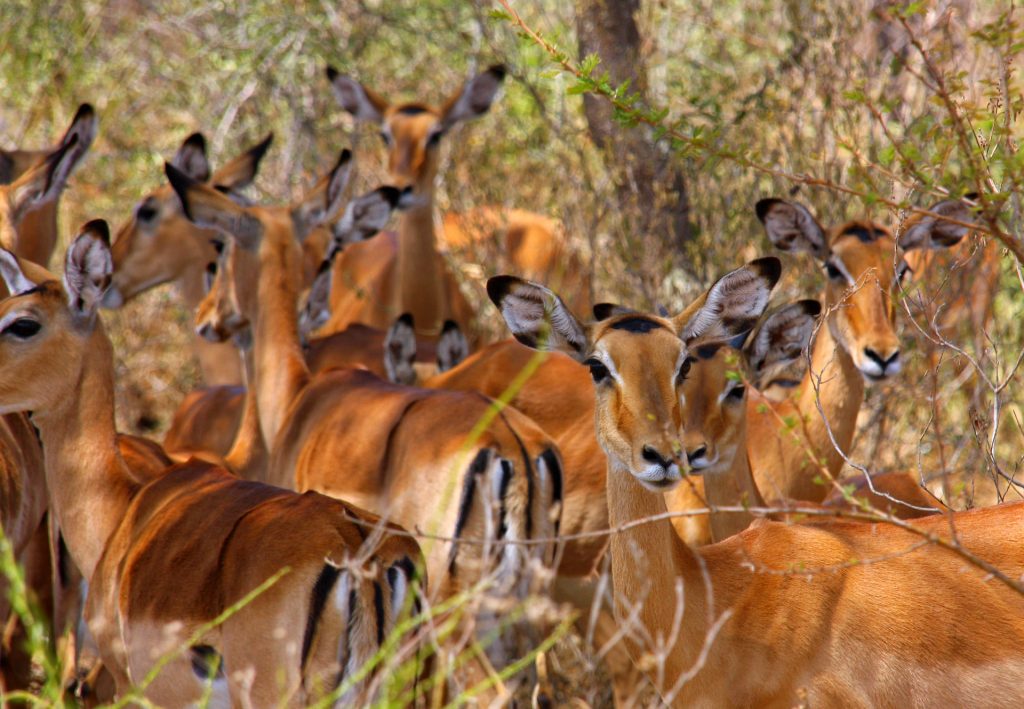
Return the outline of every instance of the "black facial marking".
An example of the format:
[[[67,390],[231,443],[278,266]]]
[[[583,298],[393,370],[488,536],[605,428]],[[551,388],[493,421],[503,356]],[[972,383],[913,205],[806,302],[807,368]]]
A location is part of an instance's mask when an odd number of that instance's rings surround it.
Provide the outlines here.
[[[466,524],[475,492],[476,480],[486,469],[491,457],[491,451],[485,448],[480,450],[470,465],[467,473],[453,537],[458,540]],[[456,566],[457,542],[453,542],[449,560],[449,572],[454,573]]]
[[[853,224],[844,229],[839,236],[851,235],[856,236],[862,243],[871,243],[875,241],[885,233],[881,230],[873,225]]]
[[[633,333],[643,334],[659,328],[665,328],[662,324],[644,317],[635,316],[622,319],[612,324],[610,328],[616,330],[622,330]]]
[[[716,344],[703,345],[696,348],[697,359],[706,360],[712,359],[718,352],[722,345],[721,343],[714,343]]]
[[[378,646],[383,645],[385,627],[384,629],[385,615],[384,608],[383,591],[379,582],[374,582],[374,603],[376,619],[377,635],[377,642]]]
[[[430,109],[423,104],[411,103],[398,107],[396,110],[398,114],[413,116],[428,112]]]

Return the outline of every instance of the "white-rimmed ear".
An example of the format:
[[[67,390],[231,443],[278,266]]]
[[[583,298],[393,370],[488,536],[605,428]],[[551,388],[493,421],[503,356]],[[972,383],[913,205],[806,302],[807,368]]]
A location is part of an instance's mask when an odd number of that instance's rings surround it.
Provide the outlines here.
[[[250,185],[254,180],[258,172],[262,160],[272,143],[274,135],[270,132],[261,142],[250,148],[214,172],[209,182],[222,191],[236,192]]]
[[[381,122],[389,104],[386,100],[351,77],[341,74],[329,65],[326,69],[326,74],[338,103],[357,120],[377,123]]]
[[[936,248],[947,248],[959,243],[970,231],[969,227],[945,220],[944,217],[971,224],[975,222],[976,216],[966,201],[957,199],[941,201],[928,209],[937,216],[916,214],[908,220],[904,232],[898,237],[898,243],[904,250]],[[966,199],[975,199],[978,195],[968,195]]]
[[[349,202],[341,218],[336,221],[332,227],[332,233],[335,243],[335,248],[343,248],[349,244],[369,238],[382,230],[399,204],[403,192],[396,187],[382,186]]]
[[[562,351],[580,362],[584,359],[588,350],[589,333],[557,294],[543,286],[511,276],[504,275],[493,277],[487,281],[487,291],[490,298],[500,311],[514,337],[521,343],[534,349]]]
[[[11,185],[8,198],[11,205],[11,220],[18,221],[22,214],[38,205],[54,200],[58,197],[66,185],[67,179],[81,155],[76,150],[78,136],[73,133],[68,139],[42,161],[21,174]]]
[[[459,364],[469,355],[469,344],[458,323],[452,320],[446,320],[443,325],[442,332],[436,347],[436,356],[438,372],[446,372]]]
[[[308,342],[314,333],[327,323],[330,316],[330,298],[332,287],[332,264],[331,260],[325,260],[321,264],[307,294],[305,303],[300,313],[299,324],[299,334],[303,342]]]
[[[764,226],[769,238],[774,246],[783,251],[795,252],[804,251],[811,253],[821,260],[829,253],[829,247],[825,231],[808,209],[801,204],[773,198],[759,200],[755,207],[758,218]]]
[[[771,293],[781,274],[781,263],[776,257],[764,257],[756,260],[722,277],[701,297],[673,319],[677,332],[689,349],[707,344],[724,343],[752,329],[767,307]]]
[[[384,343],[384,365],[389,381],[400,384],[409,385],[415,385],[417,378],[414,363],[417,352],[417,346],[412,314],[406,313],[398,318],[389,329],[386,335]]]
[[[13,253],[5,249],[0,248],[0,275],[6,286],[9,295],[17,295],[33,289],[37,284],[30,280],[24,272],[18,259]]]
[[[441,125],[443,131],[460,121],[476,118],[486,113],[497,96],[506,75],[506,68],[501,65],[494,65],[469,80],[460,90],[446,101],[441,110]]]
[[[292,207],[291,212],[297,238],[301,241],[313,230],[334,218],[341,206],[351,174],[352,152],[345,148],[340,155],[338,161],[329,173],[318,181],[316,185],[297,203]]]
[[[243,248],[254,250],[258,247],[263,231],[262,223],[243,207],[215,188],[197,181],[185,174],[169,163],[165,163],[165,172],[182,205],[186,217],[200,226],[218,229],[235,238]]]
[[[207,155],[206,141],[202,133],[196,132],[187,137],[171,160],[172,165],[187,176],[199,182],[207,182],[210,178],[211,170]]]
[[[93,220],[83,226],[80,233],[68,248],[65,259],[64,284],[68,299],[69,308],[77,321],[92,321],[103,295],[110,285],[113,268],[110,246],[109,228],[104,220]]]
[[[816,300],[808,299],[786,305],[765,316],[748,339],[743,349],[751,375],[758,387],[780,369],[787,367],[801,358],[803,352],[808,345],[821,309],[820,303]]]

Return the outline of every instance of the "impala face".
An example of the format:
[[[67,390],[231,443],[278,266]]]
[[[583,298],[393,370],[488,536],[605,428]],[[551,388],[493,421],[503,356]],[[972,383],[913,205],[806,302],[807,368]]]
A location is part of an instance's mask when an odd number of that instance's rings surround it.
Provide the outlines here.
[[[696,348],[690,375],[683,387],[686,409],[685,441],[688,460],[692,469],[705,475],[713,475],[729,471],[737,454],[745,455],[745,440],[747,393],[746,382],[751,382],[759,391],[771,385],[776,375],[784,373],[805,356],[821,307],[816,300],[802,300],[777,309],[765,315],[751,333],[723,346],[714,345]]]
[[[584,326],[557,295],[542,286],[504,275],[489,280],[488,293],[502,313],[514,336],[522,343],[533,348],[560,350],[589,367],[595,385],[597,437],[613,469],[628,471],[648,490],[662,492],[677,486],[688,466],[683,444],[687,404],[683,391],[698,349],[723,343],[750,330],[765,308],[781,269],[777,258],[760,259],[723,277],[703,296],[673,319],[630,311],[603,303],[594,307],[596,321]]]
[[[136,205],[130,218],[119,228],[112,250],[115,270],[112,285],[104,298],[103,307],[118,308],[141,293],[155,286],[180,279],[191,270],[202,268],[217,257],[213,242],[217,237],[216,231],[198,226],[188,219],[171,185],[165,184],[150,193]],[[242,202],[237,192],[253,182],[261,160],[272,142],[272,134],[213,174],[207,159],[205,140],[201,134],[195,133],[187,138],[171,161],[173,165],[194,180],[208,184]]]
[[[968,232],[967,228],[929,217],[910,219],[897,247],[896,241],[888,229],[869,222],[851,222],[827,233],[806,207],[783,200],[765,199],[757,203],[756,210],[772,242],[783,251],[808,251],[822,263],[828,279],[825,294],[825,306],[830,333],[865,378],[871,381],[879,381],[898,374],[901,369],[899,340],[896,333],[894,298],[901,282],[910,271],[901,253],[910,249],[948,247],[960,241]],[[953,200],[936,204],[931,211],[969,222],[972,218],[965,203]]]
[[[432,191],[438,168],[438,149],[446,132],[458,122],[478,117],[486,113],[496,96],[505,75],[504,66],[493,66],[475,77],[439,107],[416,102],[393,105],[369,88],[329,67],[326,71],[336,97],[342,107],[358,120],[379,124],[381,138],[388,151],[389,180],[399,189],[411,187],[416,197]]]
[[[21,262],[9,251],[0,249],[0,275],[11,295],[0,302],[0,414],[21,411],[48,411],[60,408],[74,394],[67,389],[78,384],[80,378],[48,375],[47,369],[82,361],[79,351],[96,345],[91,337],[98,302],[110,279],[109,232],[105,223],[99,220],[87,224],[66,254],[65,282],[63,287],[56,277],[44,269],[27,262]],[[62,360],[56,362],[39,355],[40,351],[60,353]]]

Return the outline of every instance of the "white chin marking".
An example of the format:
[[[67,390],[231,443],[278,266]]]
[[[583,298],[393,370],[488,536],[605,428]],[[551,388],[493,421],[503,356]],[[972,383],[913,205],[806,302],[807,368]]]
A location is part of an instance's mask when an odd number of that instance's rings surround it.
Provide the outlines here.
[[[674,487],[681,481],[682,477],[680,469],[677,464],[673,463],[667,470],[659,465],[651,465],[633,474],[642,485],[652,491],[666,491]]]

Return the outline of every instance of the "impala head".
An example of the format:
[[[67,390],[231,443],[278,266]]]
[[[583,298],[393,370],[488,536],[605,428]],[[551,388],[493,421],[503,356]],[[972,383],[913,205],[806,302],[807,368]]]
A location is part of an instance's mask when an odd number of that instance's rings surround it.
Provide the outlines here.
[[[802,300],[765,315],[749,335],[743,335],[724,345],[714,344],[696,348],[690,356],[692,363],[690,374],[682,387],[686,408],[684,443],[691,470],[705,474],[725,473],[730,469],[735,456],[745,444],[746,400],[747,381],[761,389],[770,385],[774,377],[802,358],[821,309],[817,300]]]
[[[67,252],[63,285],[54,276],[40,267],[19,260],[9,251],[0,249],[0,275],[12,295],[0,302],[0,412],[26,411],[45,412],[75,398],[74,391],[81,381],[75,369],[97,345],[92,338],[97,322],[96,312],[104,291],[109,284],[112,267],[109,249],[109,232],[105,222],[98,220],[86,224]]]
[[[352,78],[341,74],[331,67],[327,67],[327,75],[338,102],[358,120],[373,122],[380,126],[381,136],[389,152],[388,165],[391,182],[400,188],[412,187],[416,196],[431,193],[438,168],[438,150],[444,134],[458,122],[478,117],[486,113],[495,99],[506,73],[504,66],[493,66],[471,79],[459,90],[438,107],[416,102],[393,104]]]
[[[594,309],[595,321],[584,325],[557,295],[542,286],[508,276],[494,277],[488,283],[488,294],[499,309],[515,338],[529,347],[562,351],[589,367],[596,391],[596,424],[598,440],[614,467],[627,470],[649,489],[662,492],[678,484],[687,466],[682,443],[685,418],[684,385],[697,350],[702,347],[724,343],[751,329],[761,315],[781,271],[777,258],[762,258],[724,276],[693,304],[674,317],[661,317],[599,303]]]
[[[117,308],[148,289],[178,279],[189,270],[202,268],[217,256],[210,239],[216,238],[215,232],[198,226],[187,218],[171,185],[165,184],[145,196],[136,206],[131,217],[120,227],[112,249],[115,268],[112,287],[108,291],[103,303],[104,307]],[[208,184],[213,188],[242,202],[239,191],[251,184],[272,141],[272,134],[216,171],[212,171],[207,157],[205,137],[195,132],[185,140],[171,162],[175,168],[197,182]]]
[[[57,145],[50,149],[34,150],[8,150],[0,149],[0,186],[12,183],[27,171],[43,162],[53,153],[59,150],[74,139],[75,145],[69,172],[88,150],[97,134],[98,122],[94,109],[90,104],[81,104],[67,130]]]
[[[830,331],[836,341],[848,354],[855,365],[868,380],[877,381],[897,374],[901,368],[899,341],[895,329],[894,294],[909,270],[890,231],[879,225],[867,222],[851,222],[827,232],[807,208],[800,204],[777,199],[767,199],[757,202],[756,211],[774,245],[784,251],[807,251],[825,266],[828,278],[824,300]],[[968,232],[967,228],[933,217],[910,219],[898,244],[903,249],[948,247],[960,241]],[[936,204],[931,211],[962,221],[972,221],[968,204],[957,199]]]

